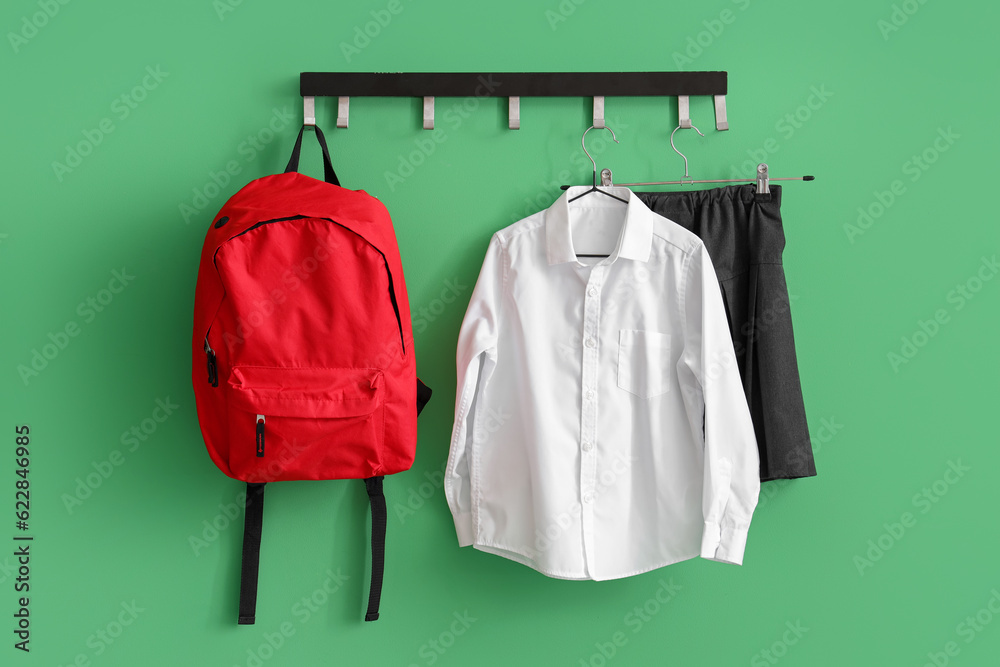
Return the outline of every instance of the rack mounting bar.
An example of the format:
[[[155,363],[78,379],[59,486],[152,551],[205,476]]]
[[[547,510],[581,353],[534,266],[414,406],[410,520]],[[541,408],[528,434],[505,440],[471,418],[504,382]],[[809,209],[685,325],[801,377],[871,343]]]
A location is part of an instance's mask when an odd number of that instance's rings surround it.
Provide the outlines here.
[[[718,130],[728,129],[725,106],[729,74],[724,71],[684,72],[655,72],[509,72],[505,73],[455,72],[372,73],[362,72],[300,72],[300,94],[308,104],[316,97],[338,97],[338,127],[346,127],[348,103],[350,96],[375,97],[416,97],[424,99],[424,129],[433,129],[433,98],[438,97],[505,97],[515,101],[510,106],[510,129],[520,129],[520,97],[595,97],[594,126],[603,127],[603,98],[610,96],[676,96],[686,108],[689,96],[710,96],[714,98]],[[691,124],[684,109],[681,120]]]

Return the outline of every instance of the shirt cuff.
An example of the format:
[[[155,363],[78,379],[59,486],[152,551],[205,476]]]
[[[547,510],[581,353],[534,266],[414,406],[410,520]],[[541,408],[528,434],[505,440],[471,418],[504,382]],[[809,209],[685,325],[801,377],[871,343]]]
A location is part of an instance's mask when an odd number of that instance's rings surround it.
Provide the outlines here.
[[[742,565],[748,532],[748,527],[722,526],[714,522],[706,522],[702,541],[701,558],[739,565]]]
[[[454,514],[454,520],[458,539],[460,547],[471,546],[473,543],[474,532],[473,528],[472,513]]]

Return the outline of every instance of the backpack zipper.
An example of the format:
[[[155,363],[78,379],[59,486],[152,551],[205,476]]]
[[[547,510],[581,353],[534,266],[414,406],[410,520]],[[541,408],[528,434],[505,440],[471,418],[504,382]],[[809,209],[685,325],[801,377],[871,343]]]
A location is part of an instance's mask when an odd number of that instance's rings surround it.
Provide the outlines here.
[[[260,414],[256,415],[256,455],[258,458],[264,456],[265,433],[265,416]]]
[[[206,334],[204,346],[207,358],[208,381],[212,387],[218,387],[218,371],[215,351],[214,351],[209,344],[207,335]]]

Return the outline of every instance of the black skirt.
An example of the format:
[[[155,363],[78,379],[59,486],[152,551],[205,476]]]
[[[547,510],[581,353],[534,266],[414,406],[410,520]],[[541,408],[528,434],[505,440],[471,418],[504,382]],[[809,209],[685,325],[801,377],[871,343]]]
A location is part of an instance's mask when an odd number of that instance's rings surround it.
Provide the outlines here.
[[[757,196],[754,184],[701,190],[666,192],[636,192],[637,196],[652,210],[698,235],[704,242],[719,280],[760,454],[760,476],[762,481],[812,476],[816,473],[798,371],[787,288],[782,262],[785,241],[780,214],[781,186],[770,185],[771,194]]]

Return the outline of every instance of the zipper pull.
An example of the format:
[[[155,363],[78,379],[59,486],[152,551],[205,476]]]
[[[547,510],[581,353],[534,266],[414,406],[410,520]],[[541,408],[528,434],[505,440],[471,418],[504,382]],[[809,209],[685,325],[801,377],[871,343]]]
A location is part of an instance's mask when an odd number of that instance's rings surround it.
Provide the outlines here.
[[[218,373],[216,357],[215,353],[210,346],[206,335],[205,342],[205,349],[207,357],[208,381],[212,387],[218,387]]]
[[[256,415],[256,457],[264,457],[265,431],[265,416],[260,414]]]

